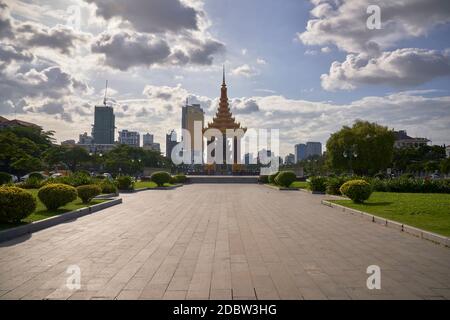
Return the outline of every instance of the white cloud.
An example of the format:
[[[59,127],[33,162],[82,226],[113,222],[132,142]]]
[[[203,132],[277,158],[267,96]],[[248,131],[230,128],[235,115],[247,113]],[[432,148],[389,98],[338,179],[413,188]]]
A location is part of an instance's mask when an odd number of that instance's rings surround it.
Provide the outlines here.
[[[239,66],[231,70],[231,74],[237,76],[252,77],[259,74],[259,71],[252,67],[247,64],[246,64]]]
[[[351,90],[362,84],[379,84],[383,83],[395,86],[408,86],[421,84],[440,76],[446,76],[450,75],[450,57],[442,54],[439,51],[410,48],[400,49],[390,52],[384,52],[379,56],[375,58],[363,54],[355,55],[349,54],[343,63],[334,61],[328,74],[321,75],[322,87],[327,90],[334,90],[338,89]]]
[[[424,83],[436,77],[449,75],[448,68],[448,55],[431,50],[413,48],[389,50],[401,40],[422,36],[426,36],[428,32],[438,25],[450,22],[450,2],[445,0],[380,0],[375,3],[370,0],[344,0],[340,1],[330,0],[311,0],[314,6],[310,13],[312,17],[308,22],[305,31],[298,34],[298,39],[307,45],[318,46],[326,46],[321,48],[321,53],[328,53],[332,49],[327,45],[333,45],[348,53],[345,62],[336,61],[331,65],[329,74],[321,75],[323,89],[330,90],[342,89],[349,90],[355,89],[359,84],[386,84],[396,86],[416,85]],[[381,10],[381,29],[369,30],[365,22],[370,15],[366,11],[369,5],[377,4]],[[317,55],[317,50],[312,49],[305,51],[306,55]]]
[[[267,63],[265,59],[261,58],[257,58],[256,61],[257,64],[262,65],[266,65]]]
[[[340,1],[328,0],[323,1],[313,1],[314,7],[311,12],[312,17],[307,24],[306,31],[298,34],[298,38],[306,45],[327,45],[332,44],[347,52],[360,52],[367,51],[374,42],[382,48],[390,47],[399,40],[426,35],[428,31],[437,25],[450,21],[450,2],[445,0],[410,0],[406,1],[398,0],[379,0],[375,3],[371,0],[346,0]],[[366,25],[366,21],[369,16],[366,12],[367,6],[377,4],[381,10],[382,29],[378,30],[369,30]]]

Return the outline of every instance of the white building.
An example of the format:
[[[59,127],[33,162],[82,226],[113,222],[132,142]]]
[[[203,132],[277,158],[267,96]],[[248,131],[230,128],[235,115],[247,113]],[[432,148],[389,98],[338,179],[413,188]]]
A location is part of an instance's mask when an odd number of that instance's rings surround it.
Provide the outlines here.
[[[406,131],[404,130],[399,130],[401,131],[396,131],[394,132],[395,138],[394,147],[397,148],[417,148],[423,145],[426,145],[431,141],[426,138],[416,137],[415,138],[408,136]]]

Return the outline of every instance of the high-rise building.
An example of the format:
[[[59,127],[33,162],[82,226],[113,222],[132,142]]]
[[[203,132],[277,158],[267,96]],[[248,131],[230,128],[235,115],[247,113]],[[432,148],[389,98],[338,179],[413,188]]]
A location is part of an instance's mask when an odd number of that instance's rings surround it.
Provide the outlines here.
[[[115,132],[115,117],[114,112],[112,107],[104,105],[106,106],[95,106],[94,125],[93,124],[92,134],[95,144],[114,144]]]
[[[189,130],[191,142],[184,142],[189,144],[191,151],[191,157],[192,164],[194,161],[194,157],[199,156],[203,159],[203,138],[201,141],[201,146],[195,146],[194,143],[195,132],[194,129],[195,122],[200,122],[202,126],[198,129],[201,131],[196,133],[202,137],[202,130],[204,126],[204,112],[200,105],[196,104],[188,105],[186,100],[186,105],[182,109],[182,129]],[[183,142],[185,139],[183,136]]]
[[[286,165],[290,165],[295,164],[295,155],[291,153],[287,155],[286,155],[285,159],[285,163]]]
[[[170,132],[166,134],[166,157],[170,159],[173,148],[177,145],[177,136],[175,130],[171,130]]]
[[[122,130],[123,131],[119,131],[119,143],[135,147],[140,147],[140,135],[139,133],[134,131]]]
[[[154,143],[154,138],[153,134],[147,133],[142,136],[143,138],[143,146],[150,145]]]
[[[313,156],[321,156],[322,154],[322,144],[319,142],[307,142],[306,145],[306,158]]]
[[[84,134],[80,134],[78,144],[86,145],[90,145],[94,143],[93,137],[88,135],[86,131]]]
[[[301,143],[295,145],[295,163],[297,163],[302,160],[306,159],[307,155],[306,154],[306,145]]]

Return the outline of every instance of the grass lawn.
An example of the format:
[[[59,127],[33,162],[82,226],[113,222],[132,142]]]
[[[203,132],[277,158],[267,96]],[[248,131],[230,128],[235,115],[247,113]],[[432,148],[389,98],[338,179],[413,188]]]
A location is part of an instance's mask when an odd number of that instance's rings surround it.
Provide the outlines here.
[[[332,202],[376,215],[385,218],[429,231],[446,236],[450,236],[450,194],[429,194],[407,193],[374,192],[369,199],[363,204],[356,204],[349,200],[333,200]]]
[[[35,211],[31,215],[24,219],[23,219],[21,223],[11,224],[13,223],[6,223],[8,224],[2,223],[0,225],[0,230],[6,229],[35,221],[44,219],[67,212],[69,212],[81,208],[104,202],[106,200],[93,200],[88,204],[83,204],[80,198],[78,198],[74,201],[62,207],[55,211],[51,211],[47,210],[43,203],[37,198],[38,189],[27,189],[26,191],[32,194],[36,198],[37,202],[37,206]]]
[[[135,185],[135,189],[148,188],[156,188],[157,186],[157,184],[155,182],[151,181],[136,181],[134,187]],[[169,187],[173,186],[173,184],[167,183],[166,184],[165,182],[164,187]]]
[[[304,189],[308,189],[308,183],[305,181],[294,181],[290,186],[290,188],[297,188]]]

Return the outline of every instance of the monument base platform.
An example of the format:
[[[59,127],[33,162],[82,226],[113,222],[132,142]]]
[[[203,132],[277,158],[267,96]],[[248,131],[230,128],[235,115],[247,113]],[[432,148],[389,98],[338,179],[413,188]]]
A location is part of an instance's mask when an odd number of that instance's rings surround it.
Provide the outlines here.
[[[255,184],[253,183],[258,183],[259,176],[244,176],[222,175],[224,176],[216,175],[206,175],[202,176],[198,175],[189,175],[187,176],[189,183],[207,183],[211,184],[228,183],[250,183]]]

